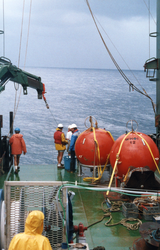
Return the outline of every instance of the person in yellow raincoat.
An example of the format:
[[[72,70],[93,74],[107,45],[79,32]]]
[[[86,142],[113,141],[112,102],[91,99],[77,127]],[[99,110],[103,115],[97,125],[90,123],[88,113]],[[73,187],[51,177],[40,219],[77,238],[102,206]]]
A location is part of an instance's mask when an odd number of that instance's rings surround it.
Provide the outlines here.
[[[41,211],[35,210],[31,212],[30,212],[26,220],[25,227],[25,231],[24,233],[20,233],[14,236],[10,243],[9,248],[8,250],[26,250],[30,249],[35,250],[52,250],[49,240],[44,236],[41,235],[43,230],[43,227],[44,215]]]

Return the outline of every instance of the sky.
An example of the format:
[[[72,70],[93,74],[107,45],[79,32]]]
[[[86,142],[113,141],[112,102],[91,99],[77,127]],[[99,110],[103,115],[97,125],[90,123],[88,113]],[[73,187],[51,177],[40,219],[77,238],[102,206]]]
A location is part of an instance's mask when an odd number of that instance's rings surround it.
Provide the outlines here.
[[[22,18],[23,2],[22,0],[0,0],[0,30],[3,30],[3,1],[4,1],[4,25],[5,36],[0,35],[0,47],[1,55],[3,55],[3,40],[5,37],[5,56],[10,59],[12,63],[18,66],[19,58],[20,53],[20,67],[53,67],[76,68],[116,69],[108,54],[97,31],[85,0],[32,0],[30,26],[28,40],[27,54],[26,51],[30,4],[30,0],[25,0],[24,16],[23,21],[23,30],[22,27]],[[155,20],[156,6],[156,0],[89,0],[90,5],[98,23],[101,32],[106,44],[117,62],[122,69],[143,70],[143,66],[146,60],[156,56],[155,47],[155,38],[149,39],[149,32],[156,32]],[[152,15],[149,22],[148,10],[145,5],[150,3],[150,11]],[[20,42],[21,28],[22,30],[22,41],[20,47]]]

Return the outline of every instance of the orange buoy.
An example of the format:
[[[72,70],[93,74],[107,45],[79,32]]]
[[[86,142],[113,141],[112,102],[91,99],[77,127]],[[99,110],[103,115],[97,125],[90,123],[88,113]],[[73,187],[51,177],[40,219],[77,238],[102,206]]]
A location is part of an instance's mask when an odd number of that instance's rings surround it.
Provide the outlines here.
[[[83,132],[78,138],[76,141],[75,148],[75,152],[77,157],[81,164],[90,166],[105,165],[106,162],[112,146],[113,146],[114,140],[111,134],[107,131],[103,129],[97,128],[93,128],[91,127]]]
[[[159,151],[156,145],[152,139],[147,135],[143,133],[137,132],[131,131],[133,132],[128,133],[128,135],[124,134],[119,137],[115,142],[111,150],[110,155],[110,162],[113,169],[114,166],[116,161],[116,157],[118,158],[117,169],[117,173],[116,173],[119,177],[123,177],[127,172],[129,167],[133,166],[134,168],[142,167],[142,168],[147,166],[151,169],[149,170],[155,171],[156,169],[156,162],[158,166],[159,160]],[[124,139],[125,135],[127,137]],[[119,151],[119,155],[117,155],[118,153]]]

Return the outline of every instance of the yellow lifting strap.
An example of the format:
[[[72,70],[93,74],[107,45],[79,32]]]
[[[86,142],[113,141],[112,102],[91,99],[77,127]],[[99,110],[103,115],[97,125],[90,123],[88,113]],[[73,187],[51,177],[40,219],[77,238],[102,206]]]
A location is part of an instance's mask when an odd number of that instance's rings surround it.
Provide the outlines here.
[[[102,177],[103,174],[105,170],[109,160],[110,154],[108,156],[105,164],[103,170],[102,170],[100,162],[100,151],[98,142],[96,138],[95,128],[93,127],[90,128],[94,131],[93,132],[94,139],[96,150],[96,156],[98,153],[98,159],[99,163],[98,168],[98,175],[97,179],[96,177],[87,177],[83,178],[84,181],[88,181],[92,180],[94,182],[99,181]],[[108,131],[105,132],[108,133],[111,137],[113,141],[114,141],[114,140],[110,132]],[[101,130],[100,128],[99,130]]]
[[[126,138],[132,131],[127,134],[126,135],[123,139],[120,145],[118,152],[116,156],[116,159],[113,170],[110,181],[108,187],[109,188],[110,188],[112,183],[113,179],[117,166],[118,160],[119,162],[120,157],[119,157],[123,143]],[[106,193],[107,197],[109,193],[109,189]]]
[[[158,166],[156,162],[151,149],[149,145],[145,139],[140,135],[135,132],[135,134],[141,138],[146,144],[148,148],[154,162],[157,169],[160,175],[160,171]]]
[[[116,156],[116,160],[114,166],[112,174],[108,187],[110,188],[112,183],[113,179],[117,166],[117,164],[120,158],[120,154],[123,143],[126,138],[130,133],[134,133],[135,134],[143,140],[146,144],[148,148],[154,162],[159,173],[160,173],[159,167],[158,166],[156,162],[150,147],[149,145],[143,137],[137,133],[133,131],[130,131],[123,139],[120,145],[118,152]],[[107,197],[109,193],[109,189],[106,193]],[[128,171],[127,174],[125,175],[128,175]]]

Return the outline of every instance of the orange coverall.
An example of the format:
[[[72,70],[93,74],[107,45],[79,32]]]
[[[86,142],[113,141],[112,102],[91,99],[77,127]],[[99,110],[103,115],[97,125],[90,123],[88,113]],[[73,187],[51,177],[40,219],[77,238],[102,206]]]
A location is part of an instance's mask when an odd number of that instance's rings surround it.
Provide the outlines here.
[[[24,142],[23,135],[21,134],[13,134],[9,141],[9,142],[11,146],[11,154],[14,155],[18,155],[22,154],[22,150],[25,154],[27,152],[26,147],[25,140]]]

